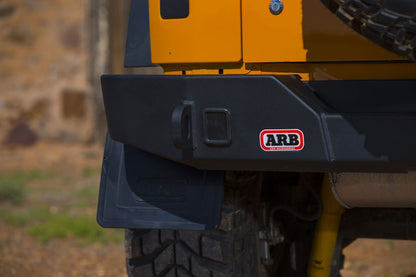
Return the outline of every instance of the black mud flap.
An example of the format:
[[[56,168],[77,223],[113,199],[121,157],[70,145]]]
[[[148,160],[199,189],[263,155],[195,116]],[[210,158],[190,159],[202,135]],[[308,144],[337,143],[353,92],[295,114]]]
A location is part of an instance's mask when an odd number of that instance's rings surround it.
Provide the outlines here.
[[[191,229],[196,230],[212,229],[216,227],[220,221],[223,192],[224,173],[220,171],[205,171],[196,169],[161,158],[115,141],[107,136],[103,162],[97,220],[102,227],[129,228]]]

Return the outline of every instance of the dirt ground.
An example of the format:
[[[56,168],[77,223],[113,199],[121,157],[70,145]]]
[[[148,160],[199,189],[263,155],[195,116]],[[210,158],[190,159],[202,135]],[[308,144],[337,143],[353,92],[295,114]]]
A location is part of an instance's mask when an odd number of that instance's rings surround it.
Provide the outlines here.
[[[346,260],[342,274],[343,277],[412,277],[416,277],[416,241],[380,240],[359,239],[344,250]]]
[[[23,198],[19,203],[0,202],[0,276],[125,276],[123,242],[86,242],[83,238],[63,233],[59,229],[49,237],[33,236],[35,226],[42,230],[35,219],[26,218],[41,211],[43,217],[49,217],[56,221],[77,218],[74,213],[85,216],[93,221],[96,209],[96,195],[99,185],[99,172],[102,155],[102,146],[62,143],[56,141],[76,142],[89,140],[92,130],[91,108],[86,108],[74,117],[69,117],[61,110],[65,107],[63,99],[64,92],[81,92],[87,96],[85,103],[76,102],[75,106],[84,106],[88,104],[89,87],[87,82],[88,62],[87,48],[88,26],[86,19],[89,1],[41,0],[0,0],[0,181],[8,178],[22,186],[12,192]],[[38,176],[35,180],[26,180],[29,175]],[[29,145],[30,147],[14,146],[12,144]],[[23,133],[27,139],[19,140]],[[14,224],[6,223],[5,217]],[[22,177],[25,184],[20,184]],[[27,221],[32,223],[22,224]]]
[[[52,276],[60,277],[67,276],[126,276],[124,266],[124,258],[123,245],[119,244],[114,244],[104,245],[96,244],[85,246],[80,245],[76,239],[64,239],[54,240],[46,244],[43,244],[37,241],[23,229],[9,226],[0,222],[0,276],[37,276],[41,277]]]
[[[27,227],[12,226],[0,220],[0,276],[37,276],[41,277],[56,276],[126,276],[125,265],[124,246],[122,242],[99,243],[85,243],[79,238],[70,236],[65,238],[54,238],[47,242],[41,242],[30,234]],[[34,146],[29,148],[0,149],[0,175],[38,170],[54,173],[52,177],[28,182],[26,186],[28,192],[21,204],[0,204],[0,208],[7,209],[11,212],[15,209],[26,211],[31,208],[41,205],[45,205],[52,210],[59,212],[61,207],[69,200],[68,192],[87,186],[95,192],[99,189],[99,169],[102,157],[102,147],[71,144],[47,143],[38,143]],[[96,199],[92,199],[95,203],[87,205],[80,211],[95,218],[96,207]],[[90,174],[81,173],[87,169]]]

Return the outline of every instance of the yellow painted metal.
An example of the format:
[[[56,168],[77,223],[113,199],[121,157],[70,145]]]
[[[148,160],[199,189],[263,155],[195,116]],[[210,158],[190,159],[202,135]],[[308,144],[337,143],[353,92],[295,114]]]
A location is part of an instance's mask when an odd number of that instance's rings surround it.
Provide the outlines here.
[[[416,63],[409,63],[358,35],[323,6],[320,0],[282,0],[285,10],[279,15],[271,14],[268,7],[270,0],[243,0],[239,1],[235,0],[212,0],[209,4],[196,0],[190,0],[190,14],[188,18],[163,20],[160,16],[160,0],[149,0],[152,61],[157,64],[162,64],[166,74],[208,75],[217,74],[299,74],[303,80],[339,80],[416,79]]]
[[[283,1],[284,9],[280,15],[273,15],[269,10],[269,6],[270,0],[242,0],[242,5],[243,47],[243,60],[248,63],[265,62],[298,62],[305,61],[307,51],[303,48],[302,19],[302,0],[297,0]]]
[[[183,71],[181,70],[174,70],[166,71],[164,68],[164,74],[167,75],[182,75]]]
[[[393,63],[387,62],[383,63],[379,62],[375,63],[368,63],[364,62],[362,63],[283,63],[263,64],[261,67],[261,74],[268,74],[275,75],[289,72],[290,73],[299,74],[304,81],[311,80],[369,80],[392,79],[416,79],[416,63],[406,62],[407,63],[399,62]]]
[[[262,65],[260,64],[241,64],[243,65],[239,68],[227,68],[223,70],[223,73],[226,74],[231,75],[235,74],[252,75],[258,75],[263,73],[261,73]]]
[[[282,62],[297,62],[350,61],[399,60],[404,59],[382,48],[360,36],[324,7],[319,0],[282,0],[284,7],[283,12],[278,15],[273,15],[268,8],[270,0],[242,0],[243,52],[243,60],[247,63]]]
[[[210,0],[209,2],[197,0],[190,0],[190,10],[188,18],[178,19],[162,19],[160,13],[160,0],[149,0],[149,16],[152,62],[156,64],[183,63],[208,63],[231,62],[237,62],[242,59],[241,42],[241,5],[240,0]]]
[[[308,277],[329,277],[330,274],[331,264],[333,258],[338,232],[341,216],[344,210],[344,209],[336,200],[331,190],[329,177],[326,174],[322,187],[321,196],[322,194],[323,209],[322,214],[316,226],[314,238],[308,269]]]
[[[304,81],[313,80],[366,80],[389,79],[416,79],[416,63],[406,63],[400,62],[392,63],[388,62],[382,63],[378,62],[376,63],[276,63],[254,64],[225,64],[195,65],[164,65],[165,74],[173,74],[180,75],[184,72],[189,75],[194,74],[206,75],[219,74],[219,69],[222,69],[223,74],[233,74],[256,75],[262,74],[267,75],[287,75],[298,74]]]
[[[152,63],[159,64],[232,63],[241,62],[252,63],[305,62],[362,61],[404,60],[404,59],[380,47],[360,36],[337,18],[321,4],[319,0],[283,0],[284,10],[280,15],[274,15],[270,12],[268,6],[271,0],[211,0],[208,6],[206,2],[195,0],[190,0],[190,13],[187,18],[179,19],[162,19],[160,15],[160,0],[149,0],[150,33],[151,43]]]

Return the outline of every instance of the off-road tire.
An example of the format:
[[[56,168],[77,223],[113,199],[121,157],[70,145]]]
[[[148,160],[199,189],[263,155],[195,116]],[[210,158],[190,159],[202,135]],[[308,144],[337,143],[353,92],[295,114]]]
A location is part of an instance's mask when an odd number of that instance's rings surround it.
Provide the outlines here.
[[[328,8],[353,29],[368,39],[385,48],[395,53],[414,61],[416,60],[416,1],[406,0],[321,0]]]
[[[253,173],[235,173],[225,186],[221,225],[215,230],[204,231],[166,230],[144,230],[134,229],[126,230],[125,238],[127,271],[129,276],[145,277],[158,276],[177,276],[220,277],[230,276],[241,277],[250,277],[261,276],[262,269],[259,261],[257,239],[257,224],[254,214],[256,204],[253,198],[257,198],[255,190],[259,176]]]

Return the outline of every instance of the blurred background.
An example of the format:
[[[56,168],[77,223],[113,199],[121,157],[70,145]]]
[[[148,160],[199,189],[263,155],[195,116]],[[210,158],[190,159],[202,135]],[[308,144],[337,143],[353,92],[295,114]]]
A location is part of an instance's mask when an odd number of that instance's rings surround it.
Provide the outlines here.
[[[106,129],[99,80],[100,75],[106,73],[127,73],[123,66],[124,48],[130,0],[0,0],[0,276],[125,276],[123,236],[123,230],[104,230],[97,225],[95,219],[103,146]],[[416,271],[416,242],[377,240],[358,240],[344,251],[347,257],[343,276],[409,276]],[[128,70],[128,73],[161,73],[160,68]]]

